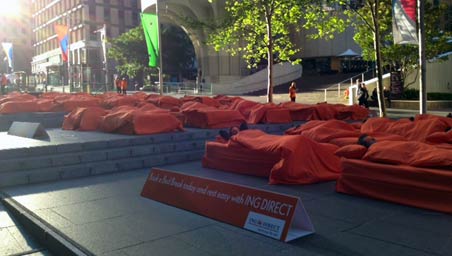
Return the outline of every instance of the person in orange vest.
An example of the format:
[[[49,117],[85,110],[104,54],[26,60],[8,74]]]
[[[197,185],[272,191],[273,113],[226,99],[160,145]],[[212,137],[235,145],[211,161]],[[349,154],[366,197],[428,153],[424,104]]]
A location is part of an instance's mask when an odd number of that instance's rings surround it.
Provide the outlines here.
[[[6,78],[5,74],[2,74],[1,77],[1,95],[5,95],[6,94],[6,90],[5,90],[8,83],[8,79]]]
[[[349,88],[345,88],[347,89],[344,91],[344,99],[347,99],[345,100],[349,99],[349,95],[350,93]]]
[[[124,95],[128,94],[126,92],[128,85],[127,79],[125,77],[121,80],[120,85],[120,87],[123,95]]]
[[[297,93],[296,83],[293,81],[290,86],[289,89],[289,95],[291,102],[295,102],[296,98],[296,91]]]
[[[115,78],[115,83],[116,89],[118,94],[121,94],[121,86],[120,82],[121,84],[121,79],[118,77]]]

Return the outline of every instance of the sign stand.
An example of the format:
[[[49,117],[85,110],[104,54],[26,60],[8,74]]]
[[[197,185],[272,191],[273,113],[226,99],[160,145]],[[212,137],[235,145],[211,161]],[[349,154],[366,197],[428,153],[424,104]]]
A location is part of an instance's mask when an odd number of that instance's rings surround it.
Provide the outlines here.
[[[150,173],[141,194],[144,197],[196,213],[220,221],[286,242],[314,233],[314,228],[300,198],[245,186],[174,172],[153,168]]]

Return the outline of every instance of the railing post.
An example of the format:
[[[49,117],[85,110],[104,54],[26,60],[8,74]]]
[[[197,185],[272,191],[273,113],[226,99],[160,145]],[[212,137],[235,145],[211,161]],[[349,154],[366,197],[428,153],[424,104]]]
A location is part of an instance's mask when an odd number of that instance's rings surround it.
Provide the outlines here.
[[[341,84],[339,82],[338,84],[338,98],[342,97],[341,96],[341,89],[340,88]]]
[[[327,89],[324,89],[324,101],[327,102]]]

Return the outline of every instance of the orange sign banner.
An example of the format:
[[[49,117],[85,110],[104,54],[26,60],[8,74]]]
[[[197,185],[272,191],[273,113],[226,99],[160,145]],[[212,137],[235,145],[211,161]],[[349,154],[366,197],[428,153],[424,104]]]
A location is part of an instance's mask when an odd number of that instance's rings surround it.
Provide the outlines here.
[[[143,188],[141,196],[180,208],[249,230],[286,242],[315,232],[309,217],[302,204],[300,199],[296,197],[215,180],[204,178],[153,168]]]

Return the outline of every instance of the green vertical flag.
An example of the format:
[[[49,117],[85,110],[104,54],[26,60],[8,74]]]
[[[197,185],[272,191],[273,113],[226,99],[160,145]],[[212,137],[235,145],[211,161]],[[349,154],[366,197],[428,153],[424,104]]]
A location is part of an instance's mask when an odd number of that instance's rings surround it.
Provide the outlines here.
[[[158,34],[159,32],[158,19],[157,15],[153,14],[145,13],[141,13],[141,19],[147,45],[149,57],[149,67],[159,67],[159,53]]]

